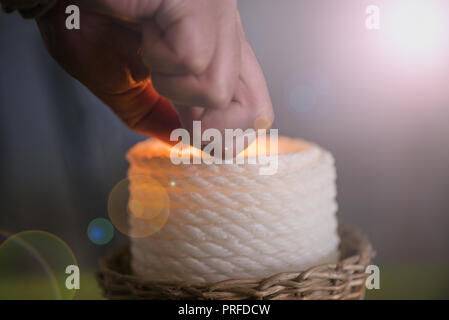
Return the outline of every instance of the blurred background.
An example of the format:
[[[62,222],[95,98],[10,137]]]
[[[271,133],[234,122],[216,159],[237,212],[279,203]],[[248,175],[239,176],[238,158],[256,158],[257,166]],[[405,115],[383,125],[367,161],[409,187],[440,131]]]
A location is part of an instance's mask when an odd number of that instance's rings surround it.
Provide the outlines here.
[[[267,0],[240,0],[239,5],[247,36],[265,72],[276,113],[274,128],[279,128],[281,134],[313,141],[331,151],[337,159],[339,218],[346,223],[359,226],[371,239],[377,252],[375,262],[381,270],[381,289],[368,292],[368,298],[416,299],[423,298],[449,298],[449,2],[441,0],[285,0],[278,2]],[[26,230],[45,230],[63,239],[73,251],[81,270],[91,278],[99,257],[126,240],[117,231],[109,244],[97,245],[87,237],[87,227],[94,218],[107,217],[107,199],[112,188],[126,176],[127,164],[124,157],[127,150],[143,137],[129,131],[103,104],[81,85],[64,73],[46,53],[34,22],[22,20],[17,14],[7,15],[0,12],[0,231],[11,234]],[[380,8],[380,30],[368,30],[365,25],[369,4]],[[92,284],[92,293],[79,292],[83,298],[96,297],[96,290]]]

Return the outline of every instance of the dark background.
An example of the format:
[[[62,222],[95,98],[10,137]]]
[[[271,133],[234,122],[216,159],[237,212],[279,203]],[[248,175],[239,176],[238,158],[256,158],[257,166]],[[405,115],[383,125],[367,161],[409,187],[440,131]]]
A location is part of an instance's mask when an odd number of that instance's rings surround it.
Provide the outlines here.
[[[368,31],[365,27],[365,7],[370,4],[380,4],[381,14],[389,11],[388,1],[341,0],[337,1],[314,0],[294,1],[244,0],[239,3],[247,35],[263,67],[275,107],[276,119],[274,126],[283,135],[299,137],[316,142],[333,153],[337,161],[339,217],[344,222],[359,226],[371,239],[377,252],[376,262],[381,270],[381,293],[372,295],[390,298],[449,298],[449,53],[445,41],[449,42],[449,27],[432,54],[406,55],[387,45],[388,30]],[[110,244],[103,246],[94,245],[87,237],[87,225],[94,218],[107,216],[106,204],[109,192],[126,174],[125,152],[136,142],[145,138],[131,132],[100,102],[82,86],[63,72],[46,53],[34,22],[22,20],[19,16],[0,13],[0,229],[12,233],[33,229],[46,230],[64,239],[73,250],[82,268],[94,270],[98,257],[126,239],[117,233]],[[448,5],[441,1],[429,1],[437,4],[449,14]]]

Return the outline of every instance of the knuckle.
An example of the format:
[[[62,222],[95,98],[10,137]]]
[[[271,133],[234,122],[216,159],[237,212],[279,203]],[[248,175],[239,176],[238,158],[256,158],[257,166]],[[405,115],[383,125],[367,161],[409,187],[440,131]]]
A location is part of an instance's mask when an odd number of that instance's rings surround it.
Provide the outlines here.
[[[210,83],[205,89],[204,94],[205,103],[209,106],[215,108],[223,108],[227,107],[230,103],[232,99],[233,95],[233,89],[231,85],[225,84],[219,81]]]
[[[188,55],[190,56],[179,57],[180,64],[184,67],[187,71],[196,75],[199,75],[205,72],[208,67],[209,63],[209,59],[203,55]]]

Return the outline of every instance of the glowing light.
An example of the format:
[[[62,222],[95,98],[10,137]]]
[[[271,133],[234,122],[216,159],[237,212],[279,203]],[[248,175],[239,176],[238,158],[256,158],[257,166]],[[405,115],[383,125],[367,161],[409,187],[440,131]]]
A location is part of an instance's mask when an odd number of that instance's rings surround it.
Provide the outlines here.
[[[89,223],[87,231],[88,236],[90,240],[94,243],[99,245],[103,245],[108,243],[112,240],[114,233],[114,229],[111,223],[108,219],[102,218],[96,218]]]
[[[56,236],[47,232],[35,230],[21,232],[7,237],[0,245],[0,299],[72,299],[76,291],[67,289],[65,283],[67,275],[65,272],[67,265],[77,265],[77,262],[71,250],[65,242]],[[2,239],[6,236],[2,234]]]
[[[174,187],[175,185],[176,187],[176,182],[175,181],[171,181],[170,184],[170,186]]]
[[[269,146],[272,142],[269,136],[264,137],[259,137],[253,142],[249,146],[249,147],[237,155],[237,157],[244,157],[248,158],[252,157],[256,157],[260,155],[266,155],[268,156],[277,154],[279,155],[302,151],[309,149],[311,145],[302,141],[285,138],[281,138],[277,141],[274,141],[276,146]]]
[[[382,12],[386,15],[381,27],[384,31],[387,38],[394,49],[403,56],[424,57],[438,53],[443,47],[447,41],[447,14],[444,6],[439,5],[439,1],[427,0],[405,0],[401,1],[394,1],[385,6]]]
[[[109,217],[114,227],[122,233],[133,238],[142,238],[150,236],[158,231],[166,224],[169,214],[169,197],[165,188],[156,180],[146,175],[133,175],[129,178],[121,181],[112,189],[108,201],[108,211]],[[130,189],[134,190],[130,196]]]
[[[270,128],[272,124],[272,121],[265,117],[259,117],[255,119],[254,124],[253,126],[255,130],[264,129],[266,130]]]

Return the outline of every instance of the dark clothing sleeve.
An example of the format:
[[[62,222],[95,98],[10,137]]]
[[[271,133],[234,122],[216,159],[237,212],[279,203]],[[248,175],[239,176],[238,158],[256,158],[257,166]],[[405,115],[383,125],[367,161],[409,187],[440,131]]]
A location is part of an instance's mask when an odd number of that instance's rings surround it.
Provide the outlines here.
[[[17,10],[24,18],[28,19],[32,19],[37,18],[41,16],[47,12],[55,5],[58,0],[0,0],[1,6],[4,11],[8,13],[13,12]]]

